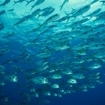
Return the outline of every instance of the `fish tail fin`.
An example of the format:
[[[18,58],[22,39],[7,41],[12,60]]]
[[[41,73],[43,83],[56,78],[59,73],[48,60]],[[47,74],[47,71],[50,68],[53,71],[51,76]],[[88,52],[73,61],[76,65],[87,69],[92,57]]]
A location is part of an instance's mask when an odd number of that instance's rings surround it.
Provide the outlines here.
[[[13,6],[14,5],[18,3],[18,1],[14,1],[14,2]]]
[[[43,24],[37,24],[39,25],[38,28],[39,30],[41,28]]]
[[[34,7],[35,6],[31,6],[30,12],[31,11],[32,11]]]
[[[31,12],[33,8],[33,5],[30,10]]]
[[[26,6],[31,2],[27,1],[25,1],[27,2],[26,5]]]
[[[103,1],[101,6],[104,6],[105,5],[105,1],[104,3]]]
[[[72,9],[71,13],[74,13],[76,10],[77,9],[71,8]]]
[[[66,13],[68,12],[64,11],[65,15],[67,15],[68,19],[67,17],[67,24],[69,20],[72,16],[69,15],[72,13]]]
[[[62,10],[63,6],[61,4],[60,8],[60,12]]]

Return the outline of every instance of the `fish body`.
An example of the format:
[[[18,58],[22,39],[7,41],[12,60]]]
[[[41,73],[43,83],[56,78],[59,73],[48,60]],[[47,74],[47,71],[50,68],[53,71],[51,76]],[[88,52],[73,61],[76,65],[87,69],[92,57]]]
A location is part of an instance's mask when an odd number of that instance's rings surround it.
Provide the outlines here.
[[[67,15],[57,20],[56,21],[56,22],[60,22],[67,21],[68,22],[71,16],[69,15]]]
[[[15,26],[21,24],[26,21],[26,20],[30,18],[30,15],[28,15],[22,18],[17,22],[13,25]]]
[[[83,7],[73,13],[73,17],[81,16],[82,15],[90,9],[90,5],[87,5]]]
[[[40,16],[45,16],[45,17],[49,15],[54,12],[55,9],[53,7],[49,6],[50,7],[47,7],[43,9],[42,10],[42,14],[41,12]]]
[[[94,0],[89,4],[91,5],[99,1],[100,0]]]
[[[42,23],[42,25],[44,25],[51,22],[55,21],[59,16],[58,14],[55,14],[51,16]]]
[[[21,24],[29,19],[33,18],[34,16],[38,15],[41,10],[42,9],[38,9],[34,11],[34,13],[33,11],[31,15],[24,16],[24,17],[19,20],[19,21],[14,24],[14,26]]]
[[[32,6],[30,10],[31,10],[35,7],[43,3],[44,2],[46,1],[44,0],[37,0]]]
[[[0,16],[6,13],[6,12],[7,11],[4,10],[0,11]]]
[[[12,33],[9,33],[2,37],[5,38],[9,38],[14,36],[15,35],[13,31]]]
[[[30,18],[34,17],[38,15],[39,15],[39,14],[41,11],[41,9],[36,9],[35,12],[34,10],[30,16]]]
[[[90,16],[91,17],[96,15],[97,14],[101,11],[101,8],[98,9],[94,11],[87,16]]]
[[[72,74],[71,77],[73,77],[75,79],[84,79],[86,77],[81,73],[74,73],[76,74]]]
[[[97,16],[95,21],[100,20],[104,20],[105,16],[105,11],[104,11],[100,12],[100,13],[95,16]]]
[[[32,78],[32,81],[36,84],[47,84],[48,82],[47,78],[43,77],[34,77],[36,78]]]
[[[5,26],[1,23],[0,26],[0,31],[4,29]]]

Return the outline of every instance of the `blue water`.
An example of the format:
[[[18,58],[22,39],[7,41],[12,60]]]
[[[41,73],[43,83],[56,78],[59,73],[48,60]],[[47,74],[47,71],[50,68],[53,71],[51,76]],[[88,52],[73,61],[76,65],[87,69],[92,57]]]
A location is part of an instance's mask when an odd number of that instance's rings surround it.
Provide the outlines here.
[[[0,0],[0,105],[105,105],[105,1],[103,0],[40,0]]]
[[[53,102],[53,98],[50,105],[66,105],[64,104],[69,105],[104,105],[105,103],[105,97],[104,99],[105,95],[105,92],[104,91],[105,85],[100,85],[102,86],[98,86],[94,89],[89,90],[88,92],[82,93],[81,92],[65,95],[61,98],[59,99],[54,99],[54,100]]]

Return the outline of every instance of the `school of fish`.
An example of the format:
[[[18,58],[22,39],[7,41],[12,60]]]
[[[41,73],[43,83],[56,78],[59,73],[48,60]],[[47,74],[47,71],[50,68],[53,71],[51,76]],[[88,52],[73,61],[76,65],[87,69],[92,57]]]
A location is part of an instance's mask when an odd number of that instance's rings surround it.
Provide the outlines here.
[[[56,97],[62,97],[63,95],[80,91],[85,92],[92,88],[95,88],[97,84],[101,84],[104,83],[105,73],[105,0],[59,0],[0,0],[0,105],[33,105],[33,103],[40,104],[46,104],[50,103],[50,98],[55,96]],[[15,103],[12,97],[17,98]]]

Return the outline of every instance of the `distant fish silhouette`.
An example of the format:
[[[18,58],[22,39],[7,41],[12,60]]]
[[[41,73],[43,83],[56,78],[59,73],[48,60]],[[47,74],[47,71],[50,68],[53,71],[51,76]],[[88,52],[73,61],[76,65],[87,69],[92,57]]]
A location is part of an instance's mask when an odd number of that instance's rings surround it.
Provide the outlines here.
[[[0,5],[0,6],[4,6],[10,2],[12,0],[6,0],[1,4]]]
[[[64,0],[64,1],[61,6],[60,9],[61,11],[63,7],[69,0]]]

